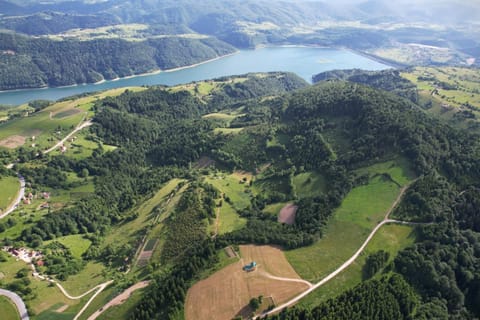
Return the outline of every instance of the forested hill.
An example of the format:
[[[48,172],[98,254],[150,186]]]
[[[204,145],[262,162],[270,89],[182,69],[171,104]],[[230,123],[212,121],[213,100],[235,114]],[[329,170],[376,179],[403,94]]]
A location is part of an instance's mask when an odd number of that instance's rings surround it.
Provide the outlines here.
[[[49,86],[61,86],[96,82],[106,79],[111,79],[150,72],[160,69],[168,69],[190,65],[235,52],[233,47],[217,39],[206,37],[201,38],[171,37],[158,38],[141,41],[130,41],[119,39],[98,39],[86,41],[68,40],[61,41],[44,38],[35,38],[7,32],[0,32],[0,90],[24,88],[33,88]]]
[[[325,81],[312,86],[293,74],[269,73],[228,77],[178,86],[129,89],[118,95],[92,101],[93,125],[90,130],[93,140],[116,146],[106,153],[103,147],[94,150],[89,157],[75,158],[73,154],[35,156],[35,152],[27,147],[12,151],[11,158],[19,160],[15,167],[34,186],[64,188],[70,176],[88,177],[94,184],[95,192],[68,205],[27,220],[16,236],[6,236],[5,244],[15,242],[41,248],[51,240],[74,234],[88,235],[93,242],[81,259],[100,262],[113,271],[126,267],[136,250],[130,243],[119,245],[104,240],[115,229],[137,221],[140,214],[152,220],[158,210],[162,228],[144,224],[119,236],[140,243],[152,231],[164,244],[145,270],[124,276],[136,279],[148,275],[153,281],[129,313],[131,319],[170,319],[182,317],[186,293],[189,287],[208,273],[219,258],[219,249],[240,244],[274,244],[289,249],[310,245],[324,236],[325,227],[352,189],[379,179],[398,184],[389,173],[361,174],[359,170],[401,159],[412,174],[412,183],[391,217],[424,224],[416,225],[418,234],[416,243],[398,253],[384,271],[385,277],[376,277],[310,310],[299,308],[285,311],[272,319],[376,319],[469,319],[479,316],[480,266],[480,138],[472,132],[454,128],[430,116],[410,100],[357,83],[338,81]],[[172,210],[163,216],[159,206],[141,214],[138,206],[151,197],[171,178],[177,178],[178,188],[170,190]],[[220,203],[231,209],[232,215],[244,222],[212,238],[207,230]],[[321,175],[328,187],[316,189],[314,194],[300,194],[293,179],[303,174]],[[279,223],[276,215],[264,210],[271,205],[283,205],[290,201],[298,206],[294,224]],[[51,273],[65,277],[78,271],[66,264]],[[251,181],[219,178],[251,171]],[[214,184],[222,181],[236,192],[226,197]],[[208,159],[216,168],[197,166],[201,159]]]

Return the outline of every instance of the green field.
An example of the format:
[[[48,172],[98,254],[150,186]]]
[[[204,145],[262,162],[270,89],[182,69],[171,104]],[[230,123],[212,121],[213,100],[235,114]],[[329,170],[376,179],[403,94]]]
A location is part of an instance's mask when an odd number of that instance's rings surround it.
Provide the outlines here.
[[[326,183],[325,178],[321,175],[317,173],[313,172],[304,172],[306,173],[301,173],[293,177],[293,185],[294,183],[296,193],[299,198],[309,197],[313,197],[325,192],[327,186]]]
[[[233,207],[239,210],[244,209],[250,205],[250,194],[245,192],[247,188],[247,184],[242,182],[240,178],[232,173],[228,175],[224,173],[213,176],[206,177],[206,182],[211,184],[223,193],[224,193],[226,197],[230,198]]]
[[[220,217],[218,229],[218,234],[224,234],[236,230],[240,229],[246,225],[246,219],[239,216],[238,214],[232,206],[224,201],[220,210]]]
[[[57,238],[54,240],[59,242],[69,249],[74,257],[79,258],[81,258],[82,254],[87,251],[88,248],[90,247],[91,241],[87,239],[85,239],[83,235],[68,235],[70,236],[65,236]],[[52,241],[47,241],[43,244],[47,245],[47,244]]]
[[[9,176],[0,178],[0,186],[1,190],[0,199],[0,213],[6,210],[9,206],[16,198],[20,188],[20,184],[18,178]]]
[[[397,184],[381,175],[375,175],[380,167],[389,164],[377,164],[364,169],[373,175],[369,184],[353,188],[345,198],[341,205],[334,213],[330,220],[322,238],[314,244],[310,246],[285,252],[287,257],[294,268],[301,277],[310,281],[316,282],[333,271],[351,256],[361,245],[371,231],[383,218],[399,194],[400,188]],[[404,181],[410,181],[408,169],[399,166],[400,170],[397,179]]]
[[[337,296],[345,291],[354,287],[362,281],[362,271],[367,256],[380,250],[388,251],[390,255],[389,262],[393,261],[394,257],[398,254],[399,251],[413,244],[416,237],[412,227],[408,226],[396,225],[392,224],[383,226],[372,239],[363,252],[352,265],[327,283],[310,294],[299,302],[300,307],[312,307],[326,300]]]
[[[62,285],[69,294],[73,296],[82,294],[87,291],[100,284],[108,280],[104,276],[103,271],[106,269],[103,264],[94,262],[88,262],[84,268],[77,274],[68,277],[67,281],[60,282]]]
[[[136,304],[140,302],[142,298],[142,294],[145,289],[140,289],[134,292],[133,292],[131,296],[121,305],[112,307],[108,309],[100,315],[97,319],[100,320],[125,320],[130,319],[131,313],[136,305]]]
[[[179,179],[173,179],[168,182],[152,197],[138,206],[135,210],[139,214],[138,218],[123,224],[114,227],[107,237],[105,239],[105,245],[112,243],[120,244],[127,243],[136,238],[138,231],[144,229],[152,223],[154,216],[152,213],[156,207],[160,205],[167,200],[168,196],[183,180]],[[168,209],[172,205],[174,205],[173,199],[169,202]],[[162,219],[166,217],[167,212],[162,212]]]
[[[478,123],[480,118],[480,92],[478,89],[480,85],[480,69],[460,67],[417,67],[401,73],[401,76],[412,82],[417,86],[419,91],[420,105],[424,106],[428,105],[428,112],[444,119],[452,121],[463,127],[467,127],[470,122]],[[471,113],[473,117],[458,116],[460,111],[465,113]]]
[[[4,320],[15,320],[20,319],[20,317],[17,310],[15,305],[11,302],[11,300],[3,296],[0,296],[0,301],[1,319]]]
[[[90,96],[70,100],[60,101],[40,111],[7,121],[0,125],[0,147],[15,148],[24,145],[27,149],[40,151],[49,147],[72,131],[83,119],[90,118],[93,114],[92,108],[96,100],[109,96],[114,96],[119,95],[127,90],[136,91],[146,90],[146,88],[134,87],[129,88],[122,88],[110,90]]]

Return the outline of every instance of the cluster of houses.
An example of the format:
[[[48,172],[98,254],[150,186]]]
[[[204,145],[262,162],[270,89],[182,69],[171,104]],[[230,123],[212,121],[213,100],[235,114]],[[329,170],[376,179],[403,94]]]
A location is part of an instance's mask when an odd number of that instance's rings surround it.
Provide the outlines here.
[[[21,260],[29,264],[33,264],[34,263],[38,266],[42,266],[44,265],[43,256],[41,252],[26,248],[17,248],[10,246],[6,246],[1,249],[4,251],[15,257],[17,260]]]
[[[23,204],[30,205],[34,199],[42,199],[46,200],[50,199],[50,193],[48,192],[40,192],[39,194],[35,194],[35,195],[31,192],[30,191],[23,199]],[[48,203],[45,203],[41,205],[41,208],[48,208]]]

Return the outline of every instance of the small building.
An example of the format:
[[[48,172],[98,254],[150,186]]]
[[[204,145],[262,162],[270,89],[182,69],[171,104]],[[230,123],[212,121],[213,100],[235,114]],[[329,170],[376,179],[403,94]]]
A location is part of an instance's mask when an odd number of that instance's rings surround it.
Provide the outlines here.
[[[43,266],[44,266],[44,261],[42,260],[38,260],[37,262],[36,260],[36,265],[40,267]]]
[[[244,266],[243,265],[243,270],[247,272],[255,271],[257,266],[257,265],[255,261],[252,261],[251,263]]]

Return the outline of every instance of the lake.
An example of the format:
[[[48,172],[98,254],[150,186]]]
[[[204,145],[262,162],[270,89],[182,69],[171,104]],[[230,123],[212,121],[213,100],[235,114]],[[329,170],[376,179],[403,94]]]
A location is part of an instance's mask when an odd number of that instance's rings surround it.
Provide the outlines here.
[[[147,75],[136,76],[94,84],[88,84],[75,86],[55,88],[30,89],[0,92],[0,104],[19,105],[35,99],[42,99],[55,100],[65,97],[86,92],[97,91],[128,86],[157,85],[174,85],[207,79],[253,72],[288,71],[293,72],[310,82],[313,75],[321,72],[336,69],[347,69],[358,68],[368,70],[378,70],[390,68],[386,65],[357,54],[347,50],[324,48],[300,47],[269,47],[253,50],[242,50],[235,54],[192,67],[178,70]]]

